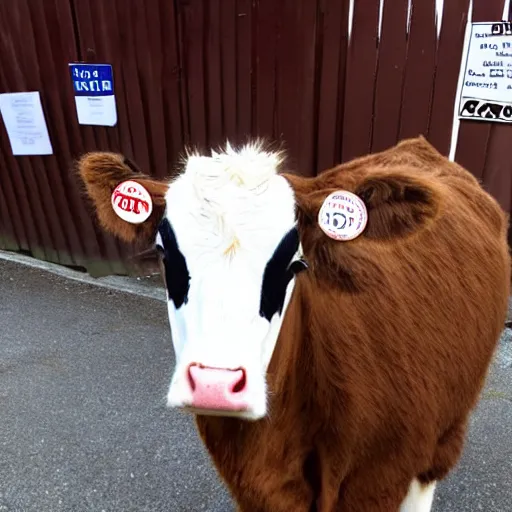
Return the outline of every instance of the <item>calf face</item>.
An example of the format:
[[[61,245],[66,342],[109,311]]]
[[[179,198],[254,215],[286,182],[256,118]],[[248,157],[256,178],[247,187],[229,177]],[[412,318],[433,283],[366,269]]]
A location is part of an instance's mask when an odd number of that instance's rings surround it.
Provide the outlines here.
[[[255,420],[266,415],[266,371],[272,356],[284,315],[291,298],[296,272],[305,268],[301,261],[301,250],[296,223],[294,193],[288,181],[276,173],[280,163],[279,154],[266,152],[256,146],[247,146],[236,152],[228,146],[225,152],[211,157],[189,156],[182,174],[166,185],[133,174],[121,156],[102,153],[86,155],[80,162],[81,174],[96,205],[102,226],[129,241],[140,237],[136,231],[144,229],[145,243],[153,243],[161,256],[161,266],[167,289],[169,319],[176,358],[176,365],[167,397],[169,406],[185,407],[197,413],[231,415]],[[141,182],[151,193],[156,205],[163,205],[141,226],[131,225],[117,217],[107,200],[116,186],[127,179]]]
[[[274,174],[277,163],[272,156],[246,150],[245,155],[228,154],[205,158],[193,157],[189,159],[184,173],[170,185],[166,195],[166,212],[158,228],[156,244],[161,253],[168,296],[168,310],[176,358],[176,366],[168,394],[168,404],[172,406],[186,406],[198,412],[229,414],[255,419],[264,416],[266,411],[266,392],[265,375],[278,335],[284,313],[292,291],[294,262],[300,258],[299,239],[295,223],[295,203],[292,189],[284,178]]]

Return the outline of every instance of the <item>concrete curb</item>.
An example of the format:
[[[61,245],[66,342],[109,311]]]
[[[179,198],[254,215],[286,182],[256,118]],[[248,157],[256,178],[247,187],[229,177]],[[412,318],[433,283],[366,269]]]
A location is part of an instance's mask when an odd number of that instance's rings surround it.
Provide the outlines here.
[[[24,255],[12,252],[0,251],[0,260],[16,263],[52,273],[61,277],[82,283],[105,288],[121,292],[128,293],[163,302],[167,300],[164,288],[156,287],[153,285],[146,284],[138,278],[133,278],[118,276],[111,276],[99,278],[92,277],[88,274],[70,269],[60,265],[40,260]]]

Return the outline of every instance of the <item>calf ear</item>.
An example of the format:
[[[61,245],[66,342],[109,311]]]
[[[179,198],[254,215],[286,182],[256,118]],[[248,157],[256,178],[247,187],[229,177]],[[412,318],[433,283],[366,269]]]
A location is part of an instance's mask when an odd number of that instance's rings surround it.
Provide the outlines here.
[[[405,236],[425,227],[436,217],[440,203],[440,194],[437,186],[425,178],[418,176],[413,177],[396,174],[372,175],[356,188],[355,192],[365,203],[368,213],[368,220],[364,236],[371,239],[390,239]]]
[[[139,171],[134,164],[120,154],[105,152],[93,152],[85,155],[78,161],[78,173],[84,184],[87,193],[95,208],[97,217],[102,228],[126,242],[145,245],[151,242],[156,235],[158,225],[164,214],[165,208],[165,195],[168,188],[168,184],[153,179]],[[133,180],[143,186],[151,195],[153,206],[151,214],[148,219],[139,224],[132,224],[122,219],[117,215],[112,206],[111,197],[114,190],[118,185],[127,180]]]
[[[325,187],[322,182],[324,178],[321,174],[316,178],[306,178],[289,175],[285,175],[294,190],[297,204],[297,213],[301,224],[306,225],[316,224],[319,210],[326,197],[337,190],[347,190],[353,192],[362,199],[365,204],[368,215],[367,225],[361,236],[377,240],[382,240],[405,236],[424,227],[434,220],[437,214],[441,200],[441,194],[438,186],[426,177],[420,175],[414,176],[409,176],[399,173],[381,173],[370,174],[356,185],[349,174],[346,179],[341,179],[337,187],[332,181]]]

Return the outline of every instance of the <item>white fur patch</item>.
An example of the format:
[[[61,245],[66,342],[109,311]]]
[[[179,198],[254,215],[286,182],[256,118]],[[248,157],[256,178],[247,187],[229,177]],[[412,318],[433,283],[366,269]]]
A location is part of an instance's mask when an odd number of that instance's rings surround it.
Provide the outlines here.
[[[435,481],[427,485],[423,485],[415,478],[411,483],[408,493],[400,508],[400,512],[430,512],[432,508],[436,485]]]
[[[189,301],[177,310],[169,301],[169,314],[176,359],[176,365],[168,396],[168,406],[184,406],[190,398],[186,369],[191,362],[218,368],[234,369],[243,367],[247,374],[247,391],[252,410],[239,415],[254,419],[264,416],[266,412],[266,370],[273,352],[282,322],[282,316],[277,314],[269,322],[259,314],[262,282],[266,265],[283,237],[295,224],[295,200],[293,191],[286,179],[276,173],[283,155],[263,151],[261,145],[255,143],[236,150],[228,144],[223,153],[212,153],[212,157],[192,155],[187,160],[184,172],[170,186],[166,196],[166,215],[175,233],[179,248],[185,258],[190,276]],[[293,288],[293,279],[287,290],[287,305]]]

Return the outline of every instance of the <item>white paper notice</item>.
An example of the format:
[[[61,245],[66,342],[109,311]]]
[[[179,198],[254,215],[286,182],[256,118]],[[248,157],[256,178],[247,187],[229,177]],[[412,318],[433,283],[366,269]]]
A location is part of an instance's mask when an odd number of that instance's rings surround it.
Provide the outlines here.
[[[495,23],[476,23],[472,24],[468,50],[463,57],[464,73],[459,108],[459,118],[464,119],[512,123],[512,22],[497,22]]]
[[[115,126],[117,122],[117,116],[115,96],[112,95],[108,96],[75,96],[76,107],[79,124],[86,125],[92,125]]]
[[[16,155],[52,155],[53,151],[41,103],[39,91],[33,92],[7,93],[0,94],[0,110],[10,142],[13,154]]]

